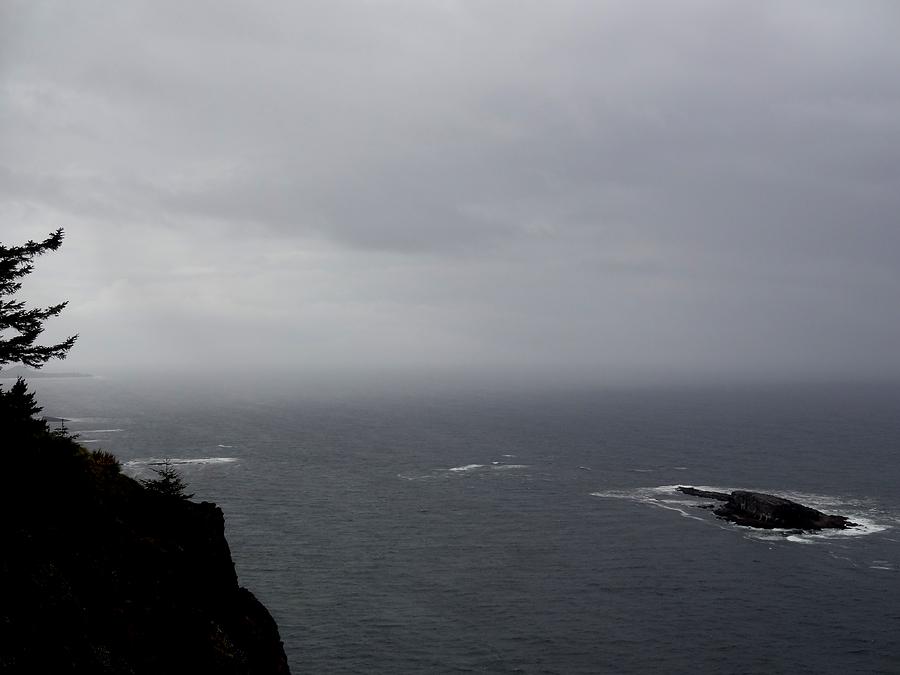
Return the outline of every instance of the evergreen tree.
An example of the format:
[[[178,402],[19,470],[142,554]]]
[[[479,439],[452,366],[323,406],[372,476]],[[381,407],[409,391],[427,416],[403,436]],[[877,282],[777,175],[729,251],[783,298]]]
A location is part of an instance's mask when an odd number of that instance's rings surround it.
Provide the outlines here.
[[[33,259],[49,251],[55,251],[62,245],[63,229],[58,229],[42,242],[29,241],[23,245],[8,247],[0,244],[0,367],[9,363],[20,363],[31,368],[39,368],[52,358],[64,358],[77,338],[77,334],[55,345],[39,345],[35,343],[44,329],[44,321],[57,315],[66,307],[67,301],[44,308],[26,308],[24,301],[15,300],[13,296],[21,289],[21,279],[33,271]]]
[[[162,469],[152,469],[157,474],[157,478],[147,479],[140,480],[142,484],[146,489],[164,496],[174,497],[182,499],[191,499],[194,495],[184,493],[188,486],[182,479],[178,472],[171,466],[171,462],[167,457],[163,463],[164,465]]]
[[[48,431],[46,421],[34,417],[43,409],[36,404],[34,392],[28,392],[25,381],[20,376],[9,391],[4,391],[0,386],[0,427],[7,438],[18,438],[24,436],[28,436]]]

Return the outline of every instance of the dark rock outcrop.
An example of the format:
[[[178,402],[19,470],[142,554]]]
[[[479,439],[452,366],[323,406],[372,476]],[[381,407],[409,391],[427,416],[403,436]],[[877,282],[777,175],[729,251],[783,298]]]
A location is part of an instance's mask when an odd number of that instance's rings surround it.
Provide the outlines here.
[[[277,625],[267,610],[250,592],[239,586],[224,531],[224,515],[217,506],[153,493],[119,471],[116,462],[102,453],[89,454],[66,438],[43,435],[17,441],[7,454],[5,486],[0,495],[0,672],[24,673],[177,674],[219,673],[224,675],[285,674],[289,672]]]
[[[816,530],[831,528],[844,529],[854,525],[845,516],[829,515],[812,508],[784,498],[768,494],[743,490],[738,490],[728,493],[701,490],[691,487],[678,487],[677,490],[685,494],[724,502],[713,511],[719,517],[741,525],[769,529],[778,528],[783,529]]]
[[[701,490],[691,487],[678,487],[677,490],[685,494],[693,496],[721,501],[728,501],[731,494],[711,491]]]

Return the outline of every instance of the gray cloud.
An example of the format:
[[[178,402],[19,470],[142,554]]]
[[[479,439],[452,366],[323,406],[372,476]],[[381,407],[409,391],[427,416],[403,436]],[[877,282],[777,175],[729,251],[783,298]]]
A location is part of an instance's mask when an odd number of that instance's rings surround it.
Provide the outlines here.
[[[900,180],[900,11],[893,2],[499,2],[301,2],[115,3],[12,2],[4,6],[0,28],[0,212],[10,237],[67,224],[71,254],[34,287],[40,297],[60,282],[74,289],[69,321],[87,336],[79,347],[87,361],[236,360],[251,334],[262,346],[260,358],[287,362],[581,365],[624,372],[630,369],[851,374],[896,371],[898,269]],[[164,319],[169,338],[156,344],[141,332]]]

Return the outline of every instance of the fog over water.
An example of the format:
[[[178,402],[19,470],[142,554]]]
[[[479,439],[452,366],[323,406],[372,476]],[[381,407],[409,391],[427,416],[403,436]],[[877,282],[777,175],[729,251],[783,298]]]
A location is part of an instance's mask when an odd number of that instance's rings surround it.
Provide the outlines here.
[[[444,0],[269,2],[12,2],[0,4],[0,242],[15,243],[65,226],[68,240],[60,251],[41,260],[21,295],[35,304],[70,299],[69,309],[48,326],[48,338],[81,333],[65,369],[173,366],[212,369],[252,366],[535,370],[597,376],[869,377],[898,374],[900,252],[900,5],[894,2],[727,1],[475,2]]]

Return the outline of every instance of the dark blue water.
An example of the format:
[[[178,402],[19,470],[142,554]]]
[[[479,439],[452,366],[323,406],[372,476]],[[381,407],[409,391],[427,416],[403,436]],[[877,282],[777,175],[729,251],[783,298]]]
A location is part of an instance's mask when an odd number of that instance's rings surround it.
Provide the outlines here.
[[[215,501],[225,509],[228,536],[241,580],[269,607],[279,624],[293,672],[366,673],[900,673],[900,385],[619,388],[549,386],[402,380],[227,380],[109,378],[33,381],[48,414],[69,417],[86,445],[115,451],[133,474],[144,474],[153,458],[174,457],[197,498]],[[848,534],[790,536],[754,531],[718,521],[670,488],[678,484],[757,489],[792,496],[827,511],[850,515],[864,526]]]

